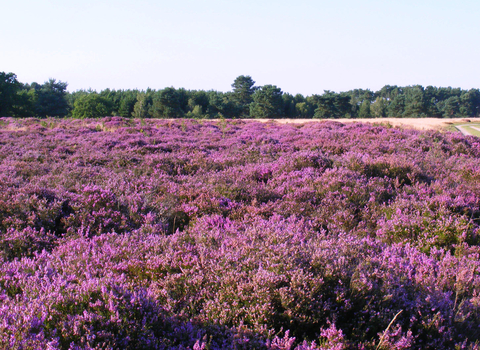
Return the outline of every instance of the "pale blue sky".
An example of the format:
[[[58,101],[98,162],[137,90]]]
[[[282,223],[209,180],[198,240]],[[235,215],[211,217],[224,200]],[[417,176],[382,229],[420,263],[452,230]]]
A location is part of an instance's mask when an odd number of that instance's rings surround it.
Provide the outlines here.
[[[4,0],[1,5],[2,15],[0,22],[0,70],[17,74],[18,80],[25,83],[35,82],[42,83],[50,78],[68,82],[70,91],[81,89],[159,89],[169,86],[178,88],[229,91],[233,80],[240,75],[251,75],[258,85],[273,84],[290,93],[309,95],[327,90],[344,91],[356,88],[380,89],[384,85],[424,85],[480,88],[480,0],[366,0],[362,1],[346,0],[244,0],[238,1],[216,0],[83,0]]]

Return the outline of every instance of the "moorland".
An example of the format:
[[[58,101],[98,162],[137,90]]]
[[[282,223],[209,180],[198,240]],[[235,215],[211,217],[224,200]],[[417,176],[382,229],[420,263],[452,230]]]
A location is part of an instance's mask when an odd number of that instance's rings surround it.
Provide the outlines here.
[[[478,349],[480,314],[480,187],[480,139],[444,130],[417,130],[395,126],[333,121],[287,123],[234,120],[163,120],[110,117],[98,119],[0,118],[0,347],[12,349],[420,349]]]

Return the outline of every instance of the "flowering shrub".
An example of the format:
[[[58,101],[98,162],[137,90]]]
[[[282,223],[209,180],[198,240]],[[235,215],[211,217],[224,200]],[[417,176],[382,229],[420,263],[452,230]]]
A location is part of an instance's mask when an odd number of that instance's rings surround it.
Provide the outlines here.
[[[100,120],[59,120],[46,129],[37,119],[16,120],[3,118],[0,133],[0,347],[15,349],[167,349],[477,349],[480,338],[480,165],[480,141],[455,134],[331,122],[294,125],[233,121],[219,123],[188,120],[128,120],[117,117]]]

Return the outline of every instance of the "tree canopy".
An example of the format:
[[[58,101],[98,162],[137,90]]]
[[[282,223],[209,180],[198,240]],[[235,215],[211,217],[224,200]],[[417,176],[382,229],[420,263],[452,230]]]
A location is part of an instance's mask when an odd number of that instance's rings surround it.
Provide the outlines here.
[[[234,79],[230,92],[195,90],[170,87],[158,90],[116,90],[106,89],[99,92],[91,90],[79,90],[71,93],[67,91],[67,83],[51,79],[41,84],[36,83],[24,84],[18,81],[14,73],[0,72],[0,116],[27,117],[33,116],[43,118],[48,116],[63,117],[92,118],[113,115],[142,118],[341,118],[379,118],[390,117],[401,118],[412,117],[416,118],[429,117],[443,118],[480,116],[480,89],[463,90],[459,88],[414,85],[401,87],[394,85],[386,85],[378,91],[356,89],[339,93],[327,90],[320,94],[305,96],[298,94],[294,95],[284,92],[275,85],[255,86],[255,82],[250,75],[241,75]]]
[[[264,85],[257,90],[253,95],[253,101],[250,105],[250,116],[256,118],[276,118],[283,116],[283,102],[282,95],[283,93],[280,88],[279,88],[274,85]]]
[[[232,84],[233,91],[232,96],[234,101],[238,104],[241,111],[243,115],[248,115],[249,111],[249,106],[253,101],[253,95],[258,88],[254,87],[255,81],[249,76],[240,75],[242,76],[237,77]]]
[[[6,116],[15,114],[15,107],[18,101],[18,93],[20,89],[21,84],[17,81],[17,77],[14,73],[10,73],[0,72],[0,116]]]

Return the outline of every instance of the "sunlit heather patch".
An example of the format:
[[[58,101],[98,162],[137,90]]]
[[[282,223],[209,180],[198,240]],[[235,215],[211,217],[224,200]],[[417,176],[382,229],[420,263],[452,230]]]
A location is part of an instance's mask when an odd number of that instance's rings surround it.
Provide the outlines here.
[[[92,349],[97,348],[160,349],[477,349],[480,338],[480,231],[480,144],[477,138],[455,134],[333,122],[298,124],[260,123],[253,121],[135,120],[113,117],[97,120],[0,119],[0,347],[14,349]]]

